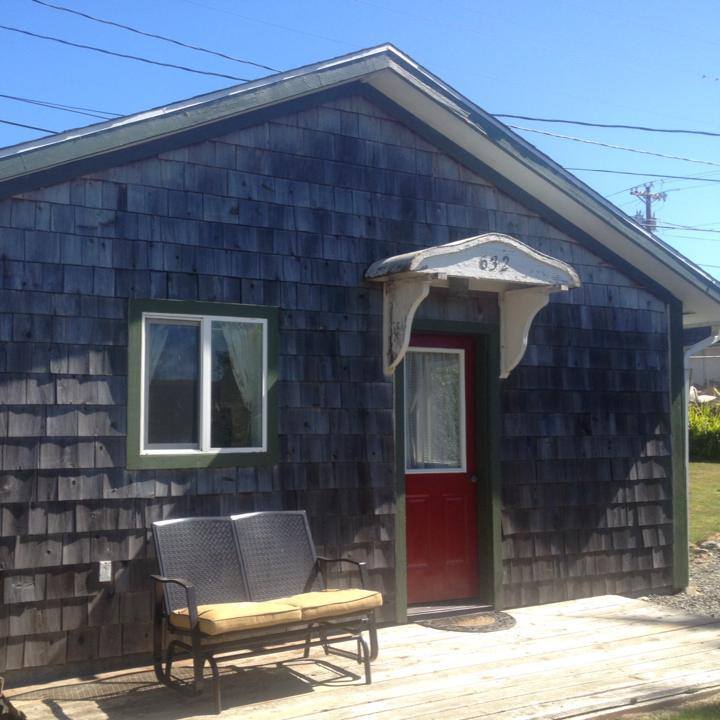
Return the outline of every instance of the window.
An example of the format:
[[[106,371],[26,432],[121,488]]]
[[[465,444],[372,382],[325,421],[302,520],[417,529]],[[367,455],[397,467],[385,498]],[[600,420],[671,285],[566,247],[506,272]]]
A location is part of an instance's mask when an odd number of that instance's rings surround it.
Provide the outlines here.
[[[439,348],[409,348],[405,361],[405,444],[406,472],[460,472],[465,470],[465,379],[464,354],[462,350]]]
[[[252,306],[173,301],[132,301],[130,312],[128,433],[128,467],[144,468],[263,464],[273,461],[276,444],[274,394],[276,359],[277,309]]]

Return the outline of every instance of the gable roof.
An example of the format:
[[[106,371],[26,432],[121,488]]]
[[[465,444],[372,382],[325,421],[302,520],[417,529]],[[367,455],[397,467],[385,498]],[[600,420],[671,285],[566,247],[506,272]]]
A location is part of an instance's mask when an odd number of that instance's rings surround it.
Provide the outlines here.
[[[626,268],[651,281],[656,290],[670,294],[682,302],[685,327],[720,325],[720,283],[662,240],[634,222],[630,217],[514,132],[391,45],[382,45],[125,117],[72,130],[0,150],[0,197],[51,184],[99,167],[126,162],[151,154],[165,143],[173,143],[189,134],[245,119],[258,122],[257,115],[294,100],[311,99],[319,93],[350,85],[359,85],[405,112],[406,118],[451,144],[465,162],[478,162],[487,176],[504,190],[521,194],[522,202],[538,207],[552,222],[626,262]]]

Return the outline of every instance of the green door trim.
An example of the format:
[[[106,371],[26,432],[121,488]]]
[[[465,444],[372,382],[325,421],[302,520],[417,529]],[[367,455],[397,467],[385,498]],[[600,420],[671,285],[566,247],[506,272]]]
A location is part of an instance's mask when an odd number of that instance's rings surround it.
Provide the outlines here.
[[[478,599],[499,609],[503,607],[502,584],[501,489],[499,455],[500,382],[499,377],[499,327],[492,324],[465,322],[418,320],[413,325],[413,331],[431,333],[475,336],[476,345],[476,381],[475,385],[476,421],[475,449],[477,458],[478,490],[478,560],[479,578]],[[395,519],[395,559],[396,619],[398,623],[407,623],[407,564],[405,486],[404,362],[397,367],[394,376],[395,447],[395,478],[396,496]]]

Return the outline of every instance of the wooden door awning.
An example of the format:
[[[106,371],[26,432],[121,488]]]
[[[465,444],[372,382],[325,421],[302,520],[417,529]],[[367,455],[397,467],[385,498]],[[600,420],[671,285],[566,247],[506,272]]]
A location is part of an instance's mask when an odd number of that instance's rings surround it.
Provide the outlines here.
[[[527,346],[529,329],[536,314],[547,304],[550,293],[564,291],[580,285],[580,280],[575,270],[565,262],[543,254],[508,235],[489,233],[458,241],[387,258],[373,263],[365,273],[365,279],[383,283],[383,356],[385,374],[391,375],[407,353],[414,316],[418,307],[428,295],[431,287],[447,287],[451,279],[465,280],[468,291],[497,292],[500,311],[500,378],[506,378],[522,358]]]

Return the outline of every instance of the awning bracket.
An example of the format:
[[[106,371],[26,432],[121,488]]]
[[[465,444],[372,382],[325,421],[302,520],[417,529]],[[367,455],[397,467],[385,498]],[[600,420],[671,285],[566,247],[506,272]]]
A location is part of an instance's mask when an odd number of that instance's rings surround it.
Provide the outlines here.
[[[428,295],[432,286],[446,287],[461,278],[474,291],[497,292],[500,313],[500,378],[506,378],[522,359],[527,347],[530,328],[538,312],[548,304],[550,293],[566,291],[580,285],[579,277],[571,265],[543,254],[507,235],[489,233],[463,240],[392,257],[373,263],[365,274],[366,279],[383,283],[383,364],[385,373],[391,375],[403,359],[410,344],[413,321],[418,308]]]

